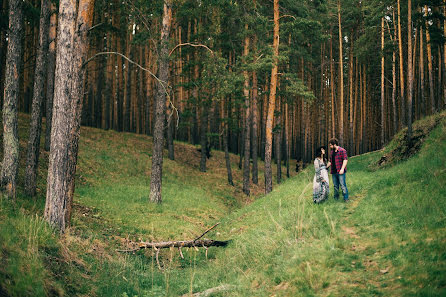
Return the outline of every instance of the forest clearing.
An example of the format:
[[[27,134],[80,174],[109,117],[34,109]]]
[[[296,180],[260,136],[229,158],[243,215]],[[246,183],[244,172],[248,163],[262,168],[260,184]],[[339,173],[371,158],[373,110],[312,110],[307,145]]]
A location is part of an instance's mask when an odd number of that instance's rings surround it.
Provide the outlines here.
[[[441,296],[446,294],[446,196],[446,138],[446,0],[303,0],[210,0],[109,0],[0,0],[0,103],[2,107],[0,145],[0,296],[419,296]]]

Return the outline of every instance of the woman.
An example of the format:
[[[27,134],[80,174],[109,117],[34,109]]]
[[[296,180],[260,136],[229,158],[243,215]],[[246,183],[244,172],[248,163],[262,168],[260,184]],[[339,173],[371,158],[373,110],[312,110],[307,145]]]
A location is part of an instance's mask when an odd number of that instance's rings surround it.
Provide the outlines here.
[[[321,146],[316,151],[316,157],[314,163],[315,171],[315,175],[313,181],[313,199],[314,203],[320,203],[327,199],[329,194],[329,181],[327,168],[325,156],[325,147]]]

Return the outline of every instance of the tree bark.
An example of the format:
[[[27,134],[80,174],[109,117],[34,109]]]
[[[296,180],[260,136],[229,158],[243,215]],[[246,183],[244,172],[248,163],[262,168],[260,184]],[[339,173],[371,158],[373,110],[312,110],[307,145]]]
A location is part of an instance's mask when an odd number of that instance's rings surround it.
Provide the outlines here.
[[[252,165],[252,182],[257,185],[258,183],[258,109],[257,105],[258,97],[258,82],[257,75],[256,71],[253,71],[252,78],[252,160],[253,164]],[[256,42],[256,37],[254,37],[254,46]]]
[[[243,191],[248,197],[250,193],[250,143],[251,139],[250,134],[250,105],[249,94],[250,96],[249,87],[249,74],[246,68],[243,72],[244,80],[244,89],[243,87],[244,99],[245,118],[244,125],[244,153],[243,176]],[[244,62],[247,63],[246,59],[249,53],[250,39],[248,35],[245,35],[243,56],[245,60]],[[245,24],[245,32],[249,31],[248,30],[248,24]]]
[[[49,30],[49,41],[47,61],[47,76],[46,99],[46,123],[45,146],[45,150],[50,151],[51,133],[52,121],[53,105],[54,89],[54,85],[56,54],[57,13],[57,7],[52,1],[50,8],[51,12]]]
[[[435,112],[434,85],[433,80],[434,82],[433,73],[433,64],[432,57],[431,42],[429,30],[429,23],[430,22],[426,21],[426,46],[427,48],[428,66],[429,90],[430,97],[430,111],[429,109],[430,114],[434,114]],[[425,16],[427,16],[428,8],[427,4],[426,6],[425,4]]]
[[[19,78],[20,71],[19,67],[22,54],[22,45],[21,40],[23,32],[23,2],[20,0],[9,0],[9,19],[8,42],[6,62],[5,85],[3,107],[3,144],[4,148],[3,153],[3,159],[1,171],[1,188],[6,190],[6,195],[11,199],[15,199],[16,193],[16,188],[18,169],[19,148],[18,129],[18,114]]]
[[[398,42],[399,52],[399,56],[400,84],[400,104],[402,112],[400,116],[400,127],[404,126],[405,124],[405,104],[404,89],[405,85],[404,80],[404,71],[403,64],[404,62],[402,44],[401,19],[401,17],[400,0],[397,1],[398,29]]]
[[[225,109],[226,110],[228,111],[228,116],[226,116],[225,122],[223,126],[224,132],[223,139],[223,143],[225,155],[225,161],[227,170],[228,184],[232,186],[234,186],[233,180],[232,173],[230,158],[228,147],[228,135],[229,109],[230,107],[229,100]],[[225,112],[224,110],[223,113]]]
[[[411,0],[408,0],[408,112],[407,116],[408,132],[408,138],[410,142],[412,134],[412,112],[413,108],[412,104],[413,90],[413,66],[412,57],[413,59],[412,52],[412,7]]]
[[[30,129],[30,133],[28,143],[27,158],[25,176],[25,193],[30,196],[35,196],[36,190],[37,171],[39,158],[42,117],[42,103],[45,95],[44,92],[45,82],[47,79],[47,68],[48,36],[50,16],[50,3],[46,0],[41,0],[41,7],[39,31],[39,48],[37,53],[35,70],[31,120]]]
[[[172,16],[172,4],[170,0],[165,0],[164,3],[162,26],[160,44],[161,42],[159,61],[159,80],[157,87],[157,92],[155,100],[155,122],[153,142],[152,157],[151,179],[150,188],[150,201],[160,203],[162,202],[162,197],[161,193],[162,181],[163,151],[164,133],[164,124],[166,112],[166,94],[168,90],[167,86],[169,78],[169,52],[168,47]]]
[[[340,108],[339,113],[339,139],[340,143],[343,143],[344,137],[344,96],[343,63],[343,48],[342,41],[343,37],[342,37],[341,14],[341,9],[340,0],[338,0],[338,15],[339,37],[339,79],[340,83],[339,90],[340,95],[339,102]]]
[[[207,126],[208,118],[208,111],[209,107],[207,102],[203,102],[201,119],[201,134],[200,141],[201,149],[200,170],[202,172],[206,172],[206,162],[208,146],[207,136],[208,130],[207,132],[208,124]]]
[[[275,128],[276,132],[274,133],[275,139],[275,156],[277,173],[276,178],[278,184],[280,184],[282,175],[281,177],[282,154],[281,149],[282,139],[281,135],[282,127],[282,112],[281,110],[282,106],[281,101],[281,97],[278,97],[276,105],[277,109],[276,123]]]
[[[272,136],[274,117],[277,83],[278,64],[279,46],[279,0],[274,0],[274,24],[273,47],[274,54],[273,59],[273,66],[271,72],[270,90],[268,110],[266,123],[265,138],[265,170],[264,174],[265,178],[265,194],[272,192],[272,169],[271,165],[272,149]]]
[[[385,139],[385,80],[384,82],[385,68],[384,47],[384,17],[382,17],[381,22],[381,111],[381,122],[380,137],[380,141],[381,147],[384,147]]]
[[[353,152],[353,123],[353,113],[354,109],[353,86],[353,71],[354,65],[353,60],[353,34],[351,34],[350,36],[351,42],[350,40],[351,46],[349,52],[349,65],[350,63],[349,70],[349,97],[350,101],[349,108],[350,115],[349,116],[349,149]]]
[[[80,120],[82,109],[84,71],[83,66],[87,50],[87,33],[92,21],[94,0],[80,0],[78,5],[68,0],[61,0],[59,6],[59,32],[57,41],[58,49],[57,53],[55,79],[53,128],[51,132],[51,145],[48,170],[46,203],[45,208],[45,219],[62,233],[70,224],[72,200],[74,192],[76,163],[77,163],[78,144],[80,133]]]

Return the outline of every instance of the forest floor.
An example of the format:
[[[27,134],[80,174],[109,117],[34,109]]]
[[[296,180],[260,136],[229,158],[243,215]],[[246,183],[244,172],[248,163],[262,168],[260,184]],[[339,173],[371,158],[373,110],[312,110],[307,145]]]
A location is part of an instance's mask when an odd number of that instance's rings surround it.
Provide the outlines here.
[[[150,169],[151,137],[82,127],[72,227],[62,236],[55,235],[42,219],[48,153],[42,151],[37,198],[31,199],[20,194],[15,203],[0,197],[0,296],[185,296],[215,288],[215,296],[446,296],[446,112],[417,122],[413,131],[424,131],[417,151],[403,155],[404,129],[384,150],[350,158],[347,176],[351,202],[347,204],[332,198],[320,205],[312,204],[312,185],[313,171],[310,167],[275,187],[271,194],[263,196],[263,172],[259,172],[259,186],[253,186],[251,197],[246,198],[241,191],[242,173],[237,166],[239,157],[231,156],[235,187],[228,186],[223,152],[214,151],[205,174],[199,171],[199,153],[196,146],[180,143],[175,145],[176,161],[164,159],[163,204],[148,203]],[[128,254],[115,251],[141,241],[192,240],[216,222],[222,223],[204,237],[231,241],[227,247],[197,248],[183,249],[181,258],[178,250],[168,249],[160,251],[158,264],[153,249]],[[28,115],[20,115],[21,161],[25,158]],[[19,168],[22,185],[24,161]]]

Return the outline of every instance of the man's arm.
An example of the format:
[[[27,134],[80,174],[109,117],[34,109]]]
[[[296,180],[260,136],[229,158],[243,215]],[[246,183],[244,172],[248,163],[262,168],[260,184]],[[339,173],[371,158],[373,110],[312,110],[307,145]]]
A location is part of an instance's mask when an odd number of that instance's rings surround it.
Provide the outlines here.
[[[344,174],[345,167],[347,166],[348,160],[346,159],[344,159],[342,165],[341,170],[340,168],[339,174]]]

